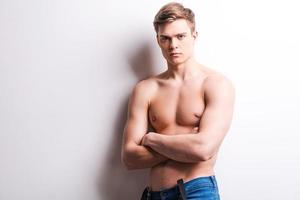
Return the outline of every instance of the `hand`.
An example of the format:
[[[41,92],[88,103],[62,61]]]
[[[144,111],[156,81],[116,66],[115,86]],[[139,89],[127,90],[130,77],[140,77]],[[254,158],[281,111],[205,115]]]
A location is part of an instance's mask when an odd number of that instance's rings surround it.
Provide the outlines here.
[[[153,132],[147,132],[149,133],[145,134],[143,138],[142,137],[141,145],[145,146],[149,146],[149,139],[154,135],[152,134],[156,134]]]
[[[199,127],[197,126],[193,128],[192,133],[198,133],[199,131]]]

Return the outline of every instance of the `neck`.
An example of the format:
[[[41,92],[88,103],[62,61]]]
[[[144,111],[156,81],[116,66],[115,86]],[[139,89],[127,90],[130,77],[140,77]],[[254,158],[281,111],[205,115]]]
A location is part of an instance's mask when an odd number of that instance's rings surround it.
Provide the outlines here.
[[[199,72],[199,66],[195,59],[193,57],[189,59],[186,62],[176,65],[173,64],[168,62],[168,68],[167,73],[169,78],[180,81],[183,81],[193,77]]]

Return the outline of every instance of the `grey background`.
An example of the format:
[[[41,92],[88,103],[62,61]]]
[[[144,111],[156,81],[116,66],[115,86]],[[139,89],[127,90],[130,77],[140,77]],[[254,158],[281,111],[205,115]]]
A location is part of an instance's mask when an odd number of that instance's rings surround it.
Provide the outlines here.
[[[101,200],[138,199],[143,188],[147,183],[147,170],[126,171],[120,161],[120,148],[123,128],[125,123],[128,99],[135,82],[166,69],[164,61],[156,44],[152,21],[155,14],[162,5],[169,1],[103,1],[91,0],[83,1],[55,0],[51,1],[41,0],[0,0],[0,200]],[[297,1],[235,1],[201,0],[199,1],[180,1],[195,11],[199,36],[195,50],[199,62],[223,73],[235,83],[237,94],[235,113],[231,128],[222,146],[216,168],[216,174],[221,194],[224,200],[300,200],[298,189],[300,181],[299,170],[300,166],[299,127],[299,74],[300,32],[298,23],[299,15]]]

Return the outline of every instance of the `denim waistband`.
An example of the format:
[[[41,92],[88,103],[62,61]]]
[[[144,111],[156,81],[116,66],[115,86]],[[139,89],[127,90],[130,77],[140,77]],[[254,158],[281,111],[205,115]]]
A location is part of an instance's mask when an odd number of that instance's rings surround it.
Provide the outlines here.
[[[196,187],[203,186],[208,186],[217,187],[217,184],[216,179],[214,175],[210,176],[202,177],[195,178],[186,182],[183,184],[186,191],[187,191]],[[176,186],[158,191],[150,191],[151,197],[155,199],[164,196],[164,197],[177,195],[180,194],[179,188],[177,184]]]

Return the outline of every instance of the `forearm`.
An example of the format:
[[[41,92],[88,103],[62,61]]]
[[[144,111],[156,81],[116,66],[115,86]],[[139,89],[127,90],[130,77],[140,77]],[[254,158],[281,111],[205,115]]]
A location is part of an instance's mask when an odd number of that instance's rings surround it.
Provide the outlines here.
[[[166,135],[154,133],[150,134],[145,145],[151,148],[161,154],[169,158],[180,162],[193,163],[210,159],[211,157],[208,152],[208,144],[203,139],[202,141],[198,134],[193,134],[170,135]]]
[[[132,145],[132,147],[128,148],[126,152],[123,153],[123,161],[126,166],[128,170],[139,169],[150,168],[156,165],[169,159],[163,155],[162,155],[150,148],[145,146],[137,145]]]

